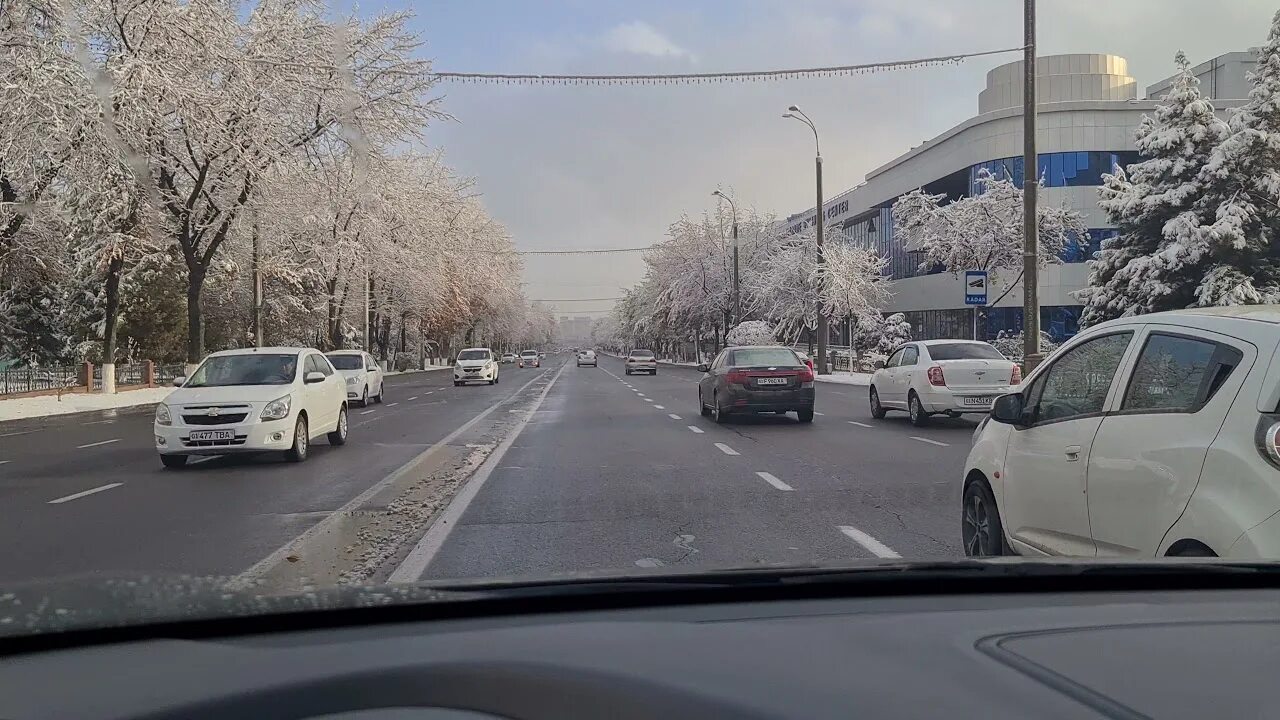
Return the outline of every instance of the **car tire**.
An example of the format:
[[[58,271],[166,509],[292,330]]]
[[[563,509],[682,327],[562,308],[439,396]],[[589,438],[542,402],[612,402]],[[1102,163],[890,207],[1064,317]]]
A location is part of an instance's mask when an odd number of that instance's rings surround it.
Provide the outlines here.
[[[299,416],[295,426],[293,445],[290,449],[284,452],[285,459],[290,462],[299,463],[304,462],[309,454],[309,446],[310,440],[307,420],[305,416]]]
[[[656,369],[651,371],[651,375],[655,376],[659,373],[658,372]]]
[[[631,370],[629,369],[624,369],[624,371],[625,375],[630,376],[631,374]]]
[[[170,469],[179,469],[184,467],[188,461],[188,455],[160,455],[160,459],[163,467]]]
[[[727,415],[722,409],[718,401],[718,393],[713,393],[711,412],[711,416],[714,423],[721,424],[725,423],[727,419]]]
[[[981,478],[969,483],[964,490],[962,504],[962,546],[967,557],[995,557],[1012,554],[1004,539],[1002,524],[993,495],[986,481]]]
[[[348,417],[347,410],[344,406],[340,411],[338,423],[334,431],[327,434],[327,439],[330,446],[340,446],[346,443],[348,432]]]
[[[814,412],[811,408],[807,410],[798,410],[797,415],[800,423],[812,423],[814,416]]]
[[[698,400],[700,415],[704,417],[710,416],[710,411],[704,401],[702,395],[701,389],[699,387],[698,396]]]
[[[360,398],[361,407],[367,407],[369,404],[368,388],[367,385],[363,389],[361,399]]]
[[[494,379],[494,384],[498,384],[500,381],[500,374],[495,374]]]
[[[375,402],[378,404],[384,404],[385,383],[381,383],[379,387],[379,393],[375,397]]]
[[[455,380],[452,384],[456,387],[463,385],[462,381]]]
[[[882,419],[886,417],[887,413],[886,409],[881,404],[878,395],[877,389],[871,385],[869,392],[869,403],[871,416],[875,419]]]
[[[913,390],[908,397],[908,408],[912,424],[917,427],[923,427],[929,425],[929,414],[924,410],[921,402]]]
[[[487,381],[487,384],[490,385],[494,385],[496,381],[496,377],[493,379],[491,379]]]

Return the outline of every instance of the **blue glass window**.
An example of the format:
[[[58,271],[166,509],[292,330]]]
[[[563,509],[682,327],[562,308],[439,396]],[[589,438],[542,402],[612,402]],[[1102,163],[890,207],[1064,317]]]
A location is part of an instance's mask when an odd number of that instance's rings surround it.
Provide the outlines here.
[[[1131,151],[1074,151],[1070,152],[1041,154],[1038,158],[1038,173],[1047,187],[1097,186],[1102,184],[1102,174],[1113,173],[1115,166],[1126,166],[1138,161],[1138,153]],[[984,169],[997,178],[1010,177],[1016,186],[1021,187],[1024,181],[1023,158],[1019,156],[988,161],[969,167],[970,190],[968,194],[973,195],[979,192],[976,181],[980,171]]]

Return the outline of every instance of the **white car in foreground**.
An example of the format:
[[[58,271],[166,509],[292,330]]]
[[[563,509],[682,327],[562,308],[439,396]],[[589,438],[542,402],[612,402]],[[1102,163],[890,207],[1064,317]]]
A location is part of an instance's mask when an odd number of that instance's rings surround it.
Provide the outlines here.
[[[1096,325],[1067,342],[1030,374],[1017,393],[1001,397],[978,430],[963,473],[962,539],[966,554],[973,556],[1003,555],[1111,557],[1216,556],[1280,559],[1280,365],[1275,354],[1280,340],[1280,306],[1241,306],[1230,308],[1195,309],[1125,318]]]
[[[473,381],[484,381],[491,385],[499,383],[499,366],[492,351],[488,348],[469,348],[459,351],[453,373],[455,386],[460,386]]]
[[[335,369],[344,377],[347,401],[358,401],[363,406],[367,406],[370,400],[379,403],[384,402],[384,373],[373,356],[360,350],[342,350],[330,352],[326,356]]]
[[[907,410],[914,425],[924,426],[932,414],[944,414],[952,418],[968,413],[988,413],[996,397],[1007,393],[1020,382],[1020,368],[988,343],[968,340],[929,340],[908,343],[897,349],[880,368],[874,372],[869,390],[870,411],[873,418],[882,419],[888,410]]]
[[[189,377],[175,379],[176,388],[155,409],[154,430],[155,446],[165,468],[183,467],[191,455],[218,455],[247,452],[282,451],[287,459],[299,463],[307,458],[311,440],[325,434],[332,446],[346,443],[348,428],[345,382],[319,350],[288,347],[275,347],[225,351],[210,354]]]

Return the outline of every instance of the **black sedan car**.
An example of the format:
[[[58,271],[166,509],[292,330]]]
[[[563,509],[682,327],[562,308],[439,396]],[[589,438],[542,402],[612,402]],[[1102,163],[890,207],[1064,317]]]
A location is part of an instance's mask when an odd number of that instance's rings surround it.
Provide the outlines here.
[[[699,402],[701,415],[712,417],[717,422],[723,422],[730,413],[783,412],[795,411],[801,423],[813,422],[815,396],[814,373],[791,349],[780,346],[745,346],[725,348],[710,364],[700,365],[698,369],[705,373],[699,383]]]

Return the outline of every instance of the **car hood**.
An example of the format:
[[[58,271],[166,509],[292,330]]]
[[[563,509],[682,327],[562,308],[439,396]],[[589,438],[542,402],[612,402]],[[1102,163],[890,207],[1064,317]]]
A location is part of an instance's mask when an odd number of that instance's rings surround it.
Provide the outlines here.
[[[483,367],[490,361],[484,360],[463,360],[457,362],[457,365],[464,368],[478,368]]]
[[[268,402],[290,393],[292,389],[292,385],[254,385],[252,386],[235,386],[184,388],[177,388],[163,401],[168,405],[191,405]]]

